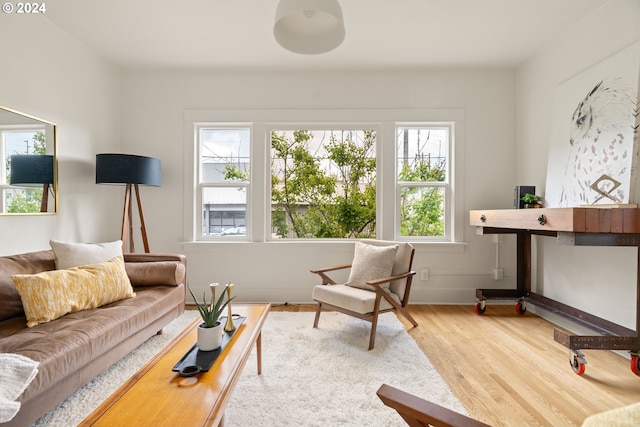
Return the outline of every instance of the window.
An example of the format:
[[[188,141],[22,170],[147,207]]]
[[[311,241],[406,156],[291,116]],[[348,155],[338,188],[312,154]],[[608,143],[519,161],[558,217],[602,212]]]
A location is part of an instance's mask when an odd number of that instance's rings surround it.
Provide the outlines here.
[[[397,169],[397,181],[399,192],[399,229],[397,234],[402,237],[423,240],[448,240],[450,235],[448,216],[450,201],[450,126],[420,125],[400,126],[396,127]]]
[[[10,185],[11,179],[11,156],[15,155],[36,154],[46,154],[45,132],[44,129],[21,129],[15,128],[0,128],[0,151],[4,160],[0,166],[0,188],[2,188],[1,208],[0,212],[15,213],[29,213],[40,212],[43,195],[43,186],[34,187]]]
[[[363,238],[376,236],[376,131],[368,129],[331,129],[321,130],[307,128],[294,130],[271,130],[271,229],[273,238]]]
[[[464,167],[464,112],[460,110],[421,110],[331,109],[323,110],[289,109],[222,110],[187,110],[185,117],[185,168],[193,173],[194,181],[185,181],[185,190],[193,202],[186,205],[185,241],[218,241],[273,242],[277,241],[366,238],[452,244],[437,246],[438,250],[462,251],[464,226],[462,178]]]
[[[199,226],[202,238],[211,238],[247,235],[247,194],[250,184],[250,148],[251,132],[249,127],[223,127],[202,125],[197,127],[198,149],[198,197],[201,215],[201,222]]]

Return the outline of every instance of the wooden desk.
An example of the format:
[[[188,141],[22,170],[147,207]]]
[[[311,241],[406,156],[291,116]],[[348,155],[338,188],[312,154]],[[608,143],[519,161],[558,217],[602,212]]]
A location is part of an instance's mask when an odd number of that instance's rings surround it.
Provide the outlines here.
[[[577,336],[558,329],[554,333],[554,339],[572,350],[574,355],[570,361],[575,373],[584,374],[586,360],[580,350],[584,349],[631,350],[631,369],[636,375],[640,374],[639,356],[640,340],[636,332],[640,329],[640,208],[544,208],[540,209],[470,210],[470,224],[477,227],[478,234],[512,233],[517,235],[517,289],[476,289],[477,301],[476,310],[480,315],[486,310],[486,299],[517,299],[516,309],[520,314],[524,314],[528,302],[565,317],[596,331],[603,335],[587,336]],[[636,330],[632,330],[543,296],[531,291],[531,235],[552,236],[556,237],[559,243],[578,246],[632,246],[638,248],[637,272]]]
[[[82,426],[180,426],[184,427],[201,426],[217,426],[221,423],[227,402],[254,345],[257,351],[258,373],[261,374],[261,330],[270,309],[270,303],[264,304],[233,304],[233,312],[246,317],[209,371],[201,373],[192,378],[184,378],[172,371],[173,367],[192,346],[196,341],[196,325],[202,321],[198,318],[155,357],[144,366],[80,424]]]

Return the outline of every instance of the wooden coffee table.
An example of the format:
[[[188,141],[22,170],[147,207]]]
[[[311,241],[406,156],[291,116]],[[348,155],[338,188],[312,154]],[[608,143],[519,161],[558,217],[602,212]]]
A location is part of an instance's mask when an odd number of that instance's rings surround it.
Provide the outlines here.
[[[82,422],[79,426],[189,426],[218,426],[222,421],[227,402],[254,345],[257,351],[257,372],[261,375],[261,331],[271,306],[268,302],[264,304],[233,304],[233,313],[246,317],[209,371],[200,373],[193,377],[182,377],[171,369],[189,351],[196,341],[196,327],[201,321],[199,317],[193,322],[156,356],[146,364],[99,407]]]

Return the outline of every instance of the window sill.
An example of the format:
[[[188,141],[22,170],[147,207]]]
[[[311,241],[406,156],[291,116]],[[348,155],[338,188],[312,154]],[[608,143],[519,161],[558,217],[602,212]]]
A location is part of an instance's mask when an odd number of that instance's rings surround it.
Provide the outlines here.
[[[287,245],[300,246],[323,245],[351,245],[358,240],[339,239],[334,241],[328,240],[308,240],[302,239],[298,240],[292,239],[287,240],[271,241],[253,242],[245,240],[229,239],[231,240],[190,241],[184,242],[182,244],[183,249],[187,251],[201,251],[205,252],[210,248],[215,248],[221,245],[227,245],[231,244],[238,245],[245,245],[249,244],[256,245]],[[412,244],[418,253],[463,253],[468,243],[466,242],[407,242]]]

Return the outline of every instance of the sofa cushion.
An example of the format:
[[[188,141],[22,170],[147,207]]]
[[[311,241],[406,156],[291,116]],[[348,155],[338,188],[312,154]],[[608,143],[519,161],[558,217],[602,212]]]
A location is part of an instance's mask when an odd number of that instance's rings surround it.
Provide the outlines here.
[[[0,321],[16,317],[24,316],[24,312],[20,296],[16,289],[13,281],[10,275],[17,274],[32,274],[55,269],[55,265],[52,251],[48,250],[8,256],[0,257]]]
[[[67,269],[44,272],[33,275],[12,275],[17,290],[20,295],[27,320],[27,326],[30,327],[56,319],[66,314],[97,307],[119,300],[135,296],[124,266],[124,259],[120,256],[106,262]]]
[[[396,254],[398,250],[398,245],[382,246],[377,246],[371,245],[361,242],[356,242],[354,252],[354,256],[348,281],[345,284],[349,286],[370,290],[376,290],[371,286],[366,284],[366,281],[390,276],[392,271]],[[380,285],[384,289],[389,289],[389,282]]]
[[[169,261],[159,261],[157,262],[125,262],[125,268],[128,276],[133,286],[148,286],[165,285],[176,286],[184,282],[185,274],[185,265],[179,262]]]
[[[70,243],[54,240],[50,240],[50,244],[53,250],[54,254],[56,269],[65,269],[79,266],[95,264],[110,260],[118,256],[122,256],[122,240],[112,242],[100,243]]]
[[[184,300],[185,290],[182,286],[158,286],[137,288],[136,297],[122,300],[97,308],[71,313],[54,321],[38,325],[32,328],[25,328],[25,317],[15,318],[0,322],[0,353],[14,353],[23,355],[39,362],[39,373],[20,398],[22,402],[48,390],[51,386],[70,376],[73,381],[78,381],[77,388],[84,384],[82,370],[104,354],[111,351],[146,327],[175,310]],[[112,361],[100,368],[105,370]]]

